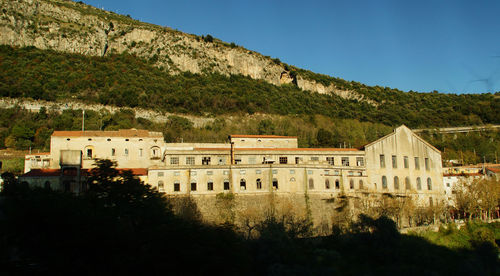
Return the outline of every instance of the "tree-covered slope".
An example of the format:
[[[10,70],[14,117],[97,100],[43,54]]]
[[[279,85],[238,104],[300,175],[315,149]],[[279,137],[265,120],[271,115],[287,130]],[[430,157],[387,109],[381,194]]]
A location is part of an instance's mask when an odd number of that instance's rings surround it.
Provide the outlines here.
[[[500,94],[461,95],[434,93],[407,93],[382,87],[369,87],[355,82],[345,83],[351,89],[357,89],[375,100],[378,104],[370,104],[364,101],[350,100],[334,95],[314,93],[302,90],[293,85],[276,86],[265,81],[239,75],[226,76],[219,74],[194,74],[190,73],[170,74],[154,66],[152,61],[128,54],[119,54],[102,57],[94,57],[39,49],[32,47],[20,48],[0,45],[0,96],[15,98],[23,97],[53,101],[69,99],[79,100],[88,103],[97,103],[129,107],[141,107],[170,112],[200,114],[239,114],[250,113],[323,115],[334,118],[348,118],[393,125],[405,124],[411,127],[428,127],[470,125],[500,123]]]

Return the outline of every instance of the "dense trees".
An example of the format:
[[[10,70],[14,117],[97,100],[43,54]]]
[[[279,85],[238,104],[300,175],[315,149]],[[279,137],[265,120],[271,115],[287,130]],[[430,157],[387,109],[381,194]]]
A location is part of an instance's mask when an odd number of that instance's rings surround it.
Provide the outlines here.
[[[172,75],[155,67],[149,62],[128,54],[112,55],[103,58],[61,53],[29,47],[25,48],[13,48],[9,46],[0,46],[0,96],[13,98],[24,97],[51,101],[72,98],[88,103],[99,103],[127,107],[141,107],[164,111],[197,114],[243,114],[247,113],[294,114],[319,114],[335,118],[349,118],[363,121],[378,122],[391,126],[405,124],[411,127],[434,126],[469,125],[488,123],[500,123],[500,98],[490,94],[472,95],[457,95],[433,93],[407,93],[394,89],[367,86],[354,82],[349,82],[331,78],[337,87],[355,91],[375,104],[354,100],[347,100],[335,95],[328,95],[303,91],[292,85],[275,86],[261,80],[256,80],[240,75],[225,76],[213,73],[201,75],[188,72]],[[298,75],[307,73],[299,71]]]

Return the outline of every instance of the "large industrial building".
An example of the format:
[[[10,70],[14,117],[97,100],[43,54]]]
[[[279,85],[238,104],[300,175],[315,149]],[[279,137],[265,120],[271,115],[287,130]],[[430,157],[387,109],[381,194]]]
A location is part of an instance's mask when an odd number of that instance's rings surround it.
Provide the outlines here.
[[[93,167],[95,159],[108,159],[116,161],[119,169],[130,169],[146,183],[169,195],[182,195],[203,196],[229,192],[240,195],[257,195],[273,193],[280,195],[300,194],[319,195],[326,197],[335,197],[341,195],[381,194],[412,195],[423,205],[430,205],[444,198],[440,151],[422,139],[405,126],[400,126],[391,133],[359,149],[349,148],[298,148],[297,137],[266,135],[229,135],[227,143],[165,143],[161,133],[135,129],[112,131],[56,131],[52,134],[50,153],[26,155],[25,174],[19,179],[33,186],[47,187],[78,193],[85,189],[84,181],[87,171]]]

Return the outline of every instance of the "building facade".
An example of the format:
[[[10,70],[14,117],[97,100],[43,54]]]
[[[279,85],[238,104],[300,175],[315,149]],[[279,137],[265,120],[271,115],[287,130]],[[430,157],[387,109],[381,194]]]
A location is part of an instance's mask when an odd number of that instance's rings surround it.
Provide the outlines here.
[[[162,133],[136,129],[113,131],[55,131],[51,138],[51,149],[50,154],[26,156],[26,174],[20,179],[36,186],[50,186],[50,179],[42,180],[44,172],[53,179],[57,173],[53,170],[60,170],[61,175],[74,175],[81,176],[80,170],[87,170],[93,168],[95,159],[109,159],[117,162],[117,169],[142,169],[148,174],[140,179],[168,195],[215,195],[219,193],[230,192],[240,195],[259,195],[272,193],[285,195],[298,194],[321,195],[327,197],[336,197],[341,195],[382,194],[415,195],[423,205],[432,204],[444,198],[444,194],[440,152],[422,139],[405,126],[399,126],[394,132],[367,145],[363,149],[345,148],[298,148],[297,137],[269,135],[229,135],[227,143],[164,143]],[[65,189],[77,192],[83,189],[75,183],[79,180],[75,178],[72,186]],[[36,182],[29,172],[36,168]],[[59,180],[57,187],[65,186]],[[73,171],[69,174],[64,172],[68,169]]]

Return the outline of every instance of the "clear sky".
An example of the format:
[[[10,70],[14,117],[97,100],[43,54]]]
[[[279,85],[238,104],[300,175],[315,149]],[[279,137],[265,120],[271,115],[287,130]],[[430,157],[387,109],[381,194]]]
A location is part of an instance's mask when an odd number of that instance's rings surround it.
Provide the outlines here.
[[[295,1],[260,0],[244,1],[214,0],[180,0],[176,1],[158,0],[86,0],[85,3],[124,15],[131,15],[134,19],[176,29],[183,32],[201,35],[209,34],[226,42],[233,42],[244,47],[281,60],[289,64],[316,72],[372,85],[386,86],[407,91],[429,92],[435,90],[448,93],[479,93],[500,91],[500,1],[494,0],[389,0]]]

